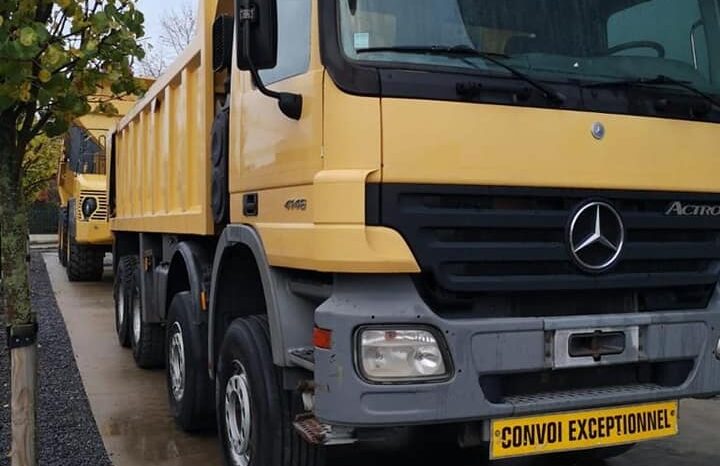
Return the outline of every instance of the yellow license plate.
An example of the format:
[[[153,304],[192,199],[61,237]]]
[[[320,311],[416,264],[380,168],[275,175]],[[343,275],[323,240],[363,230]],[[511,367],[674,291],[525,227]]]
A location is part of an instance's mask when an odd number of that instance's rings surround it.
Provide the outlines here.
[[[528,417],[492,420],[491,425],[491,435],[490,458],[495,459],[610,446],[637,442],[676,435],[678,431],[678,401],[655,403],[540,415]]]

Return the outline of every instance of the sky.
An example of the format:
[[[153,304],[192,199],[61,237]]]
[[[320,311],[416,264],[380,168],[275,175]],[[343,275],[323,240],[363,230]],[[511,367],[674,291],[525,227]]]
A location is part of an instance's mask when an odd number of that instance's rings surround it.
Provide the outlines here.
[[[138,9],[144,13],[145,17],[145,21],[146,35],[152,39],[158,36],[159,32],[159,26],[160,20],[166,11],[185,2],[191,3],[196,10],[198,1],[199,0],[137,0]]]

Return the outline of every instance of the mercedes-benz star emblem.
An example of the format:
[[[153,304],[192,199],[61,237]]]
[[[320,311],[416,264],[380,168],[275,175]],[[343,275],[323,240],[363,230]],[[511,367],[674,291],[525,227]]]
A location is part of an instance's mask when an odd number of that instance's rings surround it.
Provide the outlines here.
[[[618,212],[609,203],[597,201],[586,204],[579,209],[572,218],[569,229],[569,248],[574,261],[583,269],[594,272],[601,272],[611,267],[618,260],[624,245],[624,225]]]
[[[595,139],[600,140],[604,138],[606,130],[603,124],[599,122],[597,122],[592,125],[591,129],[591,133]]]

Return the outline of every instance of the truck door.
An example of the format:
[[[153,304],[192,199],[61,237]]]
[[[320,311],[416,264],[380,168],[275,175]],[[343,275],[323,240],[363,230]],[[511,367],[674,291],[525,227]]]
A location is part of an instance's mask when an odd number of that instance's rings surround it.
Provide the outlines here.
[[[319,61],[313,0],[278,0],[278,57],[276,68],[261,71],[260,75],[267,86],[274,90],[301,94],[303,99],[303,113],[299,121],[287,118],[279,109],[277,101],[261,94],[253,84],[248,72],[243,79],[244,94],[232,111],[240,110],[240,130],[238,139],[238,126],[234,127],[235,136],[231,136],[231,146],[234,154],[241,154],[231,162],[230,193],[244,193],[267,189],[311,184],[314,176],[322,167],[321,151],[322,97],[322,69]]]

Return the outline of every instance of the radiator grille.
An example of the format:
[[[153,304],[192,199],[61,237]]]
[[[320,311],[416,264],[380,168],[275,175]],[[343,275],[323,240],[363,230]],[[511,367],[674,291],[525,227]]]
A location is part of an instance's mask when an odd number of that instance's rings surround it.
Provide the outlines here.
[[[678,309],[706,307],[720,273],[720,217],[665,215],[672,202],[711,204],[720,203],[720,197],[693,194],[535,189],[489,188],[464,186],[387,184],[368,186],[368,223],[387,226],[398,230],[408,242],[423,272],[416,280],[425,298],[440,309],[481,305],[500,314],[563,314]],[[606,201],[619,212],[625,226],[626,242],[618,264],[606,273],[594,274],[583,272],[571,258],[567,243],[569,220],[578,207],[592,200]],[[543,300],[552,301],[543,309]]]
[[[85,220],[82,211],[82,206],[85,199],[91,197],[97,198],[98,208],[91,216],[89,220],[98,221],[104,221],[108,219],[108,209],[107,194],[105,191],[87,190],[83,190],[80,194],[79,202],[76,203],[77,214],[77,218]]]

